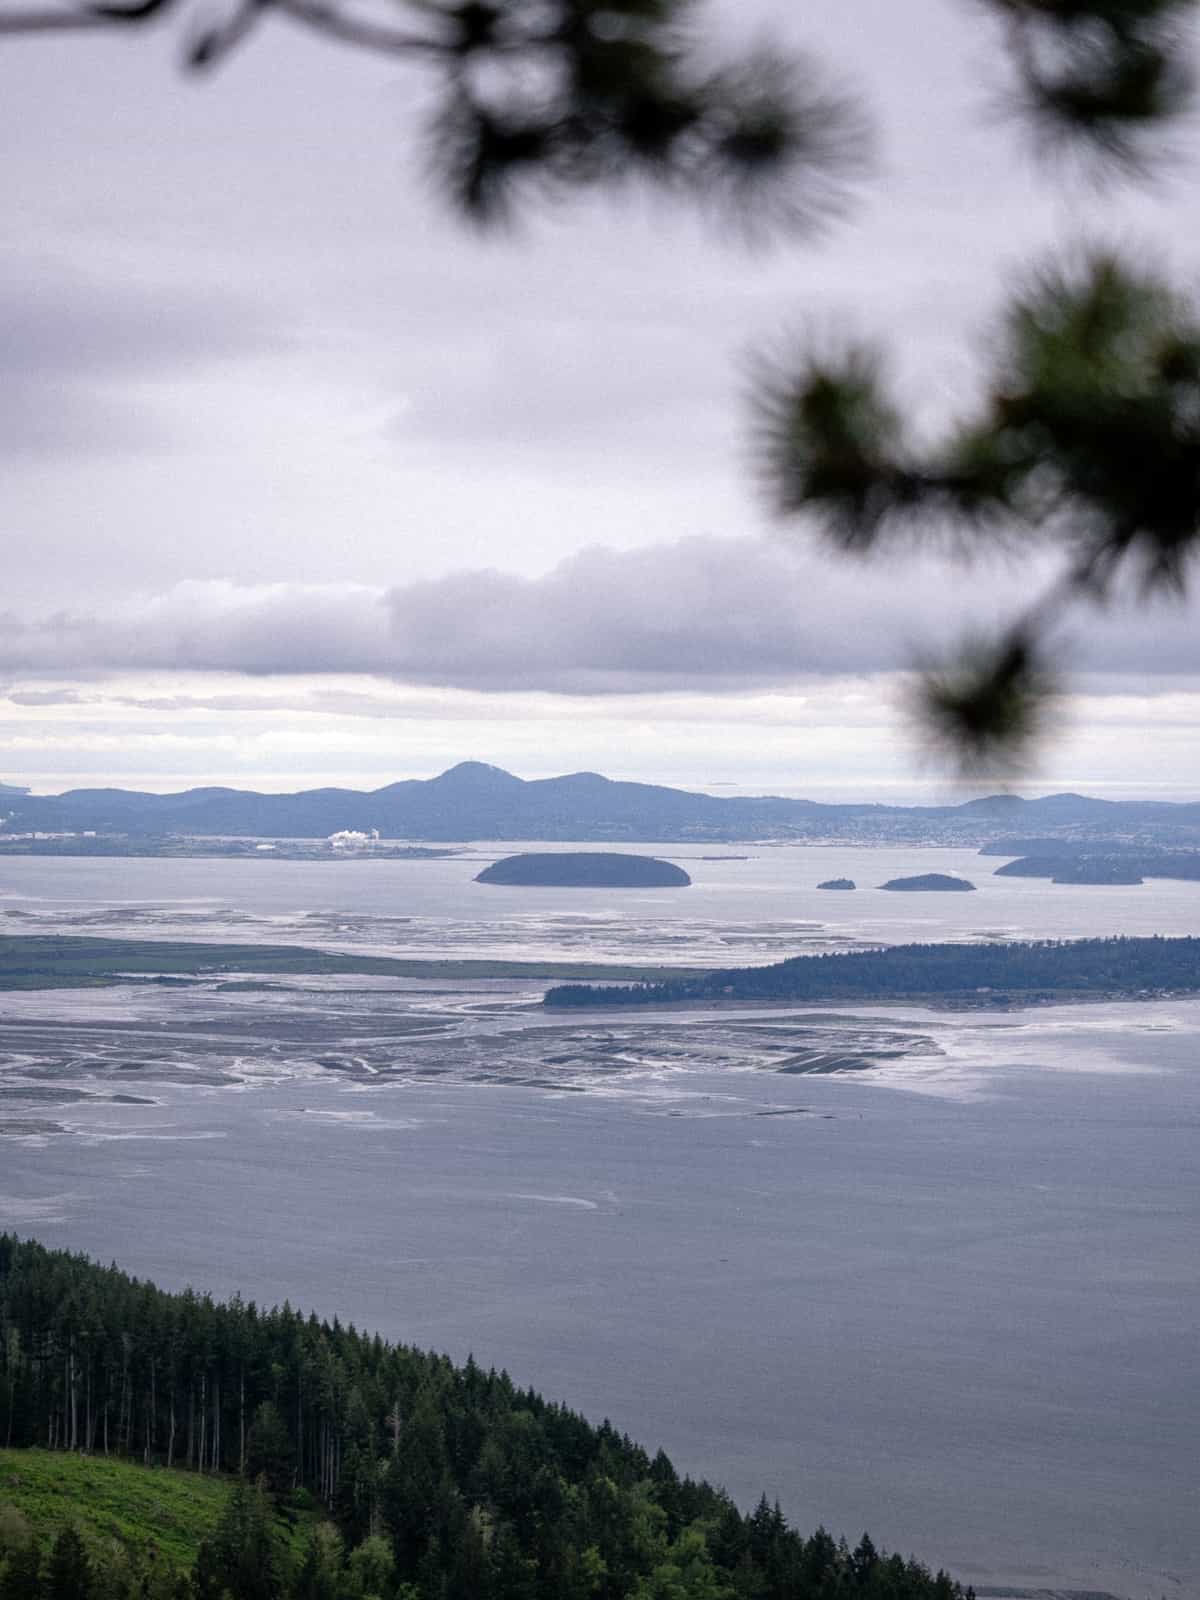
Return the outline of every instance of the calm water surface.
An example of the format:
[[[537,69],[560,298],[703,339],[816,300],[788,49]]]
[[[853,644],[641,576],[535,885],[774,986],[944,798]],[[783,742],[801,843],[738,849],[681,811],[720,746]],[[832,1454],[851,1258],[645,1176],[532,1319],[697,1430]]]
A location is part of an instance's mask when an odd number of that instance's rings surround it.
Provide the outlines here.
[[[570,1094],[553,1086],[563,1039],[520,1005],[536,991],[513,985],[282,990],[243,997],[227,1038],[215,1030],[232,1005],[215,992],[123,990],[0,997],[0,1086],[12,1122],[47,1117],[63,1130],[0,1139],[0,1225],[96,1254],[166,1283],[298,1302],[417,1343],[476,1357],[627,1431],[750,1501],[765,1489],[800,1524],[871,1535],[984,1584],[1101,1589],[1128,1596],[1199,1596],[1200,1001],[1073,1007],[1003,1016],[864,1010],[828,1026],[873,1039],[890,1028],[911,1044],[860,1072],[817,1078],[779,1074],[718,1016],[702,1050],[670,1050],[670,1028],[696,1027],[699,1015],[612,1037],[613,1017],[577,1018]],[[745,863],[687,861],[697,886],[674,897],[551,891],[555,904],[469,882],[480,862],[322,864],[190,862],[5,862],[1,927],[304,941],[412,953],[580,954],[733,961],[864,939],[1200,930],[1200,885],[1072,889],[986,876],[995,862],[960,851],[777,850]],[[414,1016],[523,1055],[540,1079],[404,1075],[417,1049],[402,1033]],[[817,894],[814,882],[844,871],[866,884],[925,869],[964,872],[981,890],[955,897]],[[371,1034],[359,1076],[327,1070],[302,1039],[320,1015],[336,1035]],[[118,1066],[136,1064],[139,1106],[102,1099]],[[99,1097],[47,1110],[43,1096],[66,1081]],[[370,1077],[386,1057],[397,1075]]]
[[[1077,937],[1092,934],[1200,933],[1200,890],[1196,884],[1154,880],[1141,886],[1053,886],[1043,880],[994,878],[1000,860],[965,849],[802,847],[629,847],[678,860],[694,879],[686,889],[619,892],[579,889],[523,889],[473,882],[482,866],[518,845],[471,845],[459,857],[430,861],[59,860],[31,857],[0,862],[0,933],[63,931],[223,940],[299,940],[322,947],[372,950],[395,955],[628,961],[640,959],[723,965],[774,959],[808,948],[835,948],[846,944],[996,937]],[[875,887],[892,878],[930,871],[961,875],[978,886],[973,894],[886,893]],[[854,895],[819,891],[817,882],[848,875],[860,885]]]

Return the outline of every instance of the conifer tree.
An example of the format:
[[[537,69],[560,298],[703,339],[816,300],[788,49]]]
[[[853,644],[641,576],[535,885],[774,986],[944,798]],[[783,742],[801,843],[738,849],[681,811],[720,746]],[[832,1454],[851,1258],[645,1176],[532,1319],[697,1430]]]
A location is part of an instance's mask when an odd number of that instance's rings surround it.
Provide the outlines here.
[[[227,1593],[235,1600],[279,1600],[283,1587],[278,1537],[273,1523],[274,1509],[263,1481],[256,1485],[236,1484],[214,1534],[201,1545],[195,1569],[196,1600],[220,1600]]]
[[[32,1538],[9,1546],[0,1562],[0,1600],[41,1600],[42,1553],[37,1543]]]
[[[68,1524],[59,1533],[51,1547],[42,1578],[41,1591],[44,1600],[90,1600],[93,1592],[93,1580],[91,1564],[81,1536],[76,1528]]]

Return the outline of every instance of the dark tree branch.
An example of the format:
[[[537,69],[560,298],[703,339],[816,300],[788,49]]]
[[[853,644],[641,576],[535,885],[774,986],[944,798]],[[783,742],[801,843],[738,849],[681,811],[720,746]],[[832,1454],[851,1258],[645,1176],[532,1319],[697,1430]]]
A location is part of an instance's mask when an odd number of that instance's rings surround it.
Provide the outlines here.
[[[51,33],[110,30],[113,26],[113,18],[93,11],[39,11],[0,12],[0,35],[31,35]]]
[[[271,0],[272,11],[341,43],[378,53],[398,55],[438,54],[438,47],[426,36],[387,27],[354,16],[344,9],[324,4],[319,0]]]
[[[193,70],[210,70],[239,45],[261,18],[266,0],[244,0],[232,17],[220,26],[199,32],[194,38],[186,56],[186,65]]]

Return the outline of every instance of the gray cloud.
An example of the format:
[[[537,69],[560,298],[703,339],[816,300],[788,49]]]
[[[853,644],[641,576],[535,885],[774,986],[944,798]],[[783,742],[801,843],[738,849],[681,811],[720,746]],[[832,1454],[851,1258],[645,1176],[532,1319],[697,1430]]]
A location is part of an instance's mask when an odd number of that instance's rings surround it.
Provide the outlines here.
[[[0,396],[0,449],[9,455],[101,452],[159,445],[167,438],[163,424],[129,386],[166,380],[279,346],[263,312],[242,296],[167,283],[131,282],[69,268],[60,261],[10,253],[0,257],[0,344],[5,356],[5,381]]]
[[[0,126],[9,235],[26,252],[0,272],[0,319],[8,361],[0,412],[0,450],[54,461],[54,471],[11,473],[1,491],[9,592],[48,610],[196,578],[385,584],[400,570],[431,576],[491,560],[530,573],[596,540],[623,544],[759,526],[740,445],[739,356],[789,326],[839,324],[895,341],[905,406],[939,417],[970,389],[976,343],[1014,258],[1041,251],[1063,226],[1055,194],[1016,155],[1013,128],[986,114],[998,84],[993,31],[960,0],[918,0],[863,9],[840,0],[714,0],[703,26],[739,50],[766,32],[815,51],[860,84],[882,122],[885,168],[851,219],[820,244],[749,253],[662,196],[590,197],[486,242],[462,232],[420,182],[420,81],[398,93],[395,64],[317,49],[282,30],[211,84],[184,86],[156,49],[112,49],[96,71],[96,42],[15,43],[0,55]],[[1190,166],[1177,187],[1085,197],[1072,218],[1142,219],[1185,268],[1200,258]],[[259,336],[258,315],[218,286],[231,285],[288,327],[290,360],[268,364],[234,359]]]
[[[943,647],[968,626],[986,627],[1013,615],[1028,595],[1028,574],[998,570],[950,577],[938,564],[855,565],[768,540],[700,538],[624,551],[600,548],[581,551],[538,579],[486,568],[385,589],[356,585],[276,585],[252,587],[192,582],[104,613],[66,612],[33,620],[0,618],[0,671],[55,674],[164,670],[272,675],[373,674],[412,684],[476,690],[595,695],[682,691],[724,694],[795,683],[808,676],[887,673],[910,665],[919,646]],[[1083,618],[1068,651],[1077,670],[1121,674],[1192,674],[1195,670],[1193,613],[1183,608]]]
[[[40,690],[25,690],[14,688],[3,689],[3,698],[12,704],[24,707],[38,707],[67,705],[74,706],[88,704],[87,698],[74,689],[60,688]]]

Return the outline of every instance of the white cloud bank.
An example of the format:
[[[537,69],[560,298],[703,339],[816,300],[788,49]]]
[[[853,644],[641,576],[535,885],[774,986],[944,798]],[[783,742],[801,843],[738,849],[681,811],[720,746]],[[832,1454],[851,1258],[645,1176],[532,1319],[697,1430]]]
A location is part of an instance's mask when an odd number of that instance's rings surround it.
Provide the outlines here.
[[[531,690],[574,695],[687,692],[726,694],[795,683],[813,675],[873,674],[906,668],[920,647],[945,645],[969,626],[989,625],[1015,614],[1030,593],[1027,575],[994,568],[972,574],[927,561],[860,565],[769,540],[697,538],[631,550],[588,548],[532,580],[493,569],[467,571],[386,589],[360,585],[247,584],[190,581],[102,612],[74,611],[36,618],[0,617],[0,672],[75,677],[162,670],[261,675],[368,674],[406,683],[490,692]],[[1191,674],[1197,665],[1191,611],[1161,608],[1082,616],[1070,651],[1077,669],[1139,679],[1144,675]]]

